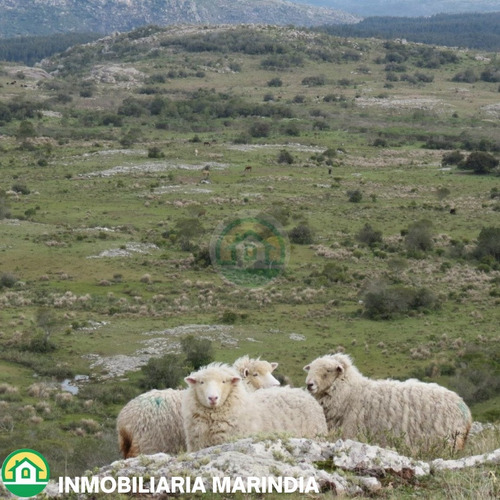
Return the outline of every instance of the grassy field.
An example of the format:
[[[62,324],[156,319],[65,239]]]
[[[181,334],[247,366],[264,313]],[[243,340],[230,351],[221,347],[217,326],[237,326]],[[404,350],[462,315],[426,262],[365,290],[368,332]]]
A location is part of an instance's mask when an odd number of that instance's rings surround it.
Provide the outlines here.
[[[465,397],[476,420],[496,422],[500,418],[499,325],[500,270],[495,256],[474,257],[481,229],[499,226],[498,175],[475,175],[452,166],[442,169],[442,156],[457,148],[466,156],[478,148],[498,157],[498,83],[478,80],[473,83],[451,81],[455,75],[468,69],[478,74],[498,65],[494,54],[331,37],[287,28],[205,28],[136,31],[70,50],[42,66],[56,77],[34,80],[28,68],[0,65],[0,190],[0,353],[0,449],[34,447],[52,461],[55,474],[75,474],[118,458],[114,427],[119,408],[142,390],[140,366],[151,357],[179,351],[179,340],[188,334],[211,338],[217,360],[230,362],[245,353],[280,362],[279,372],[297,386],[304,384],[303,366],[319,355],[342,350],[352,355],[361,372],[372,377],[419,378],[448,386]],[[200,261],[218,225],[241,215],[270,213],[290,236],[297,227],[307,228],[307,242],[291,238],[286,272],[263,288],[240,287],[228,282],[213,267]],[[421,306],[391,313],[389,319],[371,319],[366,294],[403,293],[425,290]],[[406,234],[421,220],[431,243],[424,248],[410,248]],[[61,392],[58,384],[79,374],[90,377],[74,396]],[[382,237],[370,246],[358,236],[367,223]],[[500,446],[495,438],[483,449]],[[357,190],[362,200],[349,201]],[[208,182],[202,169],[210,167]]]

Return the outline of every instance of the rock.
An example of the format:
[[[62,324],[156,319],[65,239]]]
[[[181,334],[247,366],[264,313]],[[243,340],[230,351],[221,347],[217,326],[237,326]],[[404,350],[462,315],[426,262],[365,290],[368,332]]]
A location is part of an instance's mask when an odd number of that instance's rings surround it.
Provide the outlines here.
[[[94,472],[92,477],[97,477],[99,482],[104,478],[117,477],[144,478],[144,487],[150,488],[149,477],[159,482],[159,478],[190,478],[191,484],[197,479],[203,486],[205,492],[212,491],[215,482],[227,478],[232,488],[251,484],[251,478],[259,478],[259,484],[272,484],[268,478],[293,478],[304,483],[312,481],[319,491],[331,491],[337,495],[357,496],[377,494],[383,487],[378,478],[395,475],[405,480],[430,474],[431,470],[437,470],[470,467],[485,463],[500,463],[500,449],[488,454],[456,460],[435,460],[429,463],[408,458],[393,451],[350,440],[339,440],[334,443],[301,438],[253,437],[219,445],[176,457],[162,453],[117,461]],[[65,498],[65,494],[60,494],[56,483],[52,480],[44,492],[45,498]],[[152,492],[148,498],[164,498],[161,493]],[[82,494],[78,498],[92,498],[92,494]],[[261,482],[260,478],[264,478],[269,483]],[[254,490],[247,493],[259,493]]]

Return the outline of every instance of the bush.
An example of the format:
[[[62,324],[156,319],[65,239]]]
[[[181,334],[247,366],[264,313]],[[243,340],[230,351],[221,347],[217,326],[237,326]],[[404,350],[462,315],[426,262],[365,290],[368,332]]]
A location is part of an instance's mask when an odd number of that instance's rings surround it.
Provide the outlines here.
[[[459,165],[464,159],[464,158],[463,154],[458,151],[452,151],[452,152],[444,154],[441,161],[442,166],[455,165]]]
[[[486,227],[481,230],[478,237],[477,246],[474,252],[475,256],[480,259],[489,256],[493,257],[495,260],[500,261],[500,227],[494,227]]]
[[[161,149],[155,146],[154,147],[150,147],[148,150],[148,158],[157,159],[166,157],[165,156],[165,155],[161,150]]]
[[[459,165],[459,168],[466,170],[472,170],[476,174],[481,175],[490,173],[491,171],[499,165],[499,161],[495,157],[488,153],[480,151],[476,151],[471,153],[467,159]]]
[[[272,87],[281,87],[283,83],[282,80],[278,77],[272,79],[267,82],[267,86]]]
[[[419,311],[437,309],[439,306],[439,302],[433,292],[425,288],[416,289],[397,285],[392,285],[385,282],[374,282],[369,286],[364,295],[363,299],[365,310],[365,315],[371,319],[391,319],[397,315],[409,313],[411,311]]]
[[[9,218],[11,214],[10,209],[7,198],[4,193],[3,194],[0,190],[0,220],[5,218]]]
[[[322,272],[321,271],[320,276],[324,277],[329,283],[344,282],[348,281],[348,278],[346,274],[346,270],[347,268],[335,262],[329,262],[324,265]]]
[[[263,122],[257,122],[253,124],[252,124],[249,130],[249,132],[250,136],[255,138],[268,137],[270,133],[271,129],[271,127],[269,123]]]
[[[210,363],[213,359],[213,352],[212,343],[209,339],[203,338],[197,338],[191,335],[181,339],[181,344],[182,350],[186,357],[186,361],[192,366],[194,370],[198,370],[201,367]]]
[[[10,188],[17,193],[21,194],[26,195],[30,194],[30,190],[25,184],[21,183],[16,183]]]
[[[313,241],[313,232],[307,223],[302,223],[297,226],[291,230],[290,230],[288,234],[289,238],[292,243],[301,244],[305,245],[306,244],[311,244]]]
[[[414,256],[418,256],[422,252],[430,251],[434,245],[432,238],[432,224],[429,220],[423,219],[409,226],[409,227],[405,236],[405,245],[409,254]]]
[[[359,190],[355,190],[353,191],[348,191],[347,193],[348,197],[348,201],[354,203],[360,203],[362,200],[363,196],[361,191]]]
[[[188,370],[185,368],[183,360],[178,357],[180,356],[173,354],[167,354],[160,358],[151,358],[147,364],[140,369],[144,376],[140,383],[141,387],[149,390],[154,388],[158,389],[171,388],[177,388],[186,374]]]
[[[294,160],[293,156],[289,151],[285,150],[281,150],[279,154],[277,159],[278,163],[294,164]]]
[[[358,233],[356,236],[356,240],[363,244],[364,244],[370,247],[374,246],[378,243],[382,243],[382,232],[374,229],[371,225],[367,223]]]
[[[303,78],[302,82],[302,85],[307,86],[320,86],[325,85],[326,81],[326,77],[324,75],[320,75],[318,76],[312,76]]]
[[[6,272],[0,275],[0,289],[3,288],[12,288],[16,284],[18,280],[17,277],[10,273]]]
[[[189,239],[198,236],[204,232],[203,226],[202,225],[198,218],[183,218],[178,221],[175,226],[175,232],[179,240],[180,238]]]

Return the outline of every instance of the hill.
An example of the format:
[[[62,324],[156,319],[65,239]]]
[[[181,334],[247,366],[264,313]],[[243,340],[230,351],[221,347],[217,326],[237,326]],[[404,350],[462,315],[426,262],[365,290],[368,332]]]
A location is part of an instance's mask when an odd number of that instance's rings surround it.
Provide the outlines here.
[[[500,11],[486,14],[473,13],[467,14],[441,14],[428,17],[370,17],[354,25],[332,26],[325,28],[329,33],[340,36],[375,37],[390,39],[401,38],[416,42],[455,47],[466,47],[493,51],[500,50]]]
[[[69,32],[88,33],[92,32],[105,34],[115,31],[127,31],[137,27],[149,24],[165,25],[176,24],[189,24],[260,23],[283,25],[290,24],[304,26],[318,25],[324,23],[350,23],[359,21],[358,17],[331,8],[302,5],[283,0],[168,0],[112,0],[104,2],[100,0],[39,0],[31,2],[20,0],[0,0],[0,37],[10,37],[22,35],[44,35]]]
[[[183,386],[182,377],[193,367],[193,350],[225,363],[247,354],[279,363],[277,378],[303,388],[304,366],[318,356],[339,350],[351,354],[362,373],[373,378],[418,379],[441,384],[461,394],[478,422],[493,423],[499,420],[500,386],[498,320],[500,281],[498,166],[499,70],[495,53],[449,49],[421,44],[334,36],[309,29],[262,25],[149,26],[72,47],[32,67],[0,62],[0,374],[0,450],[34,448],[49,460],[53,477],[80,475],[118,459],[115,418],[127,401],[151,387]],[[402,498],[423,492],[433,498],[452,498],[465,489],[475,499],[483,490],[495,497],[497,465],[490,474],[459,472],[436,476],[383,478],[381,494]],[[437,447],[398,450],[419,460],[466,457],[500,448],[497,430],[486,438],[471,439],[465,450],[455,454]]]
[[[405,17],[409,16],[414,17],[429,16],[441,13],[469,13],[494,12],[499,10],[499,4],[497,0],[422,0],[418,2],[411,0],[293,0],[299,3],[308,4],[318,6],[327,6],[331,8],[340,9],[350,12],[363,17],[376,16],[398,16]]]

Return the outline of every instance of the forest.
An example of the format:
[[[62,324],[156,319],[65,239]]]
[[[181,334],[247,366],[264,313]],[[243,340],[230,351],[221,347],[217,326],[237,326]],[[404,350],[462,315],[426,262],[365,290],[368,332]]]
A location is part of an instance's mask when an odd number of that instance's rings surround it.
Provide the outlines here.
[[[486,50],[500,50],[500,12],[483,14],[440,14],[429,17],[368,17],[358,24],[325,26],[320,28],[330,34],[339,36],[372,37],[389,39],[398,38],[404,38],[410,41],[421,43]]]

